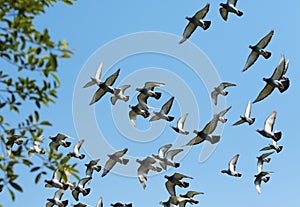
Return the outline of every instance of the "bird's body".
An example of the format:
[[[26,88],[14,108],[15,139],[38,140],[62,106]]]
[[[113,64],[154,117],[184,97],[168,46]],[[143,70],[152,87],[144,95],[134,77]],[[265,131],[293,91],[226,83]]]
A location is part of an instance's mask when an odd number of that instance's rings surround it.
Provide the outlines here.
[[[86,177],[92,177],[93,172],[95,169],[98,173],[101,169],[101,166],[96,164],[98,163],[100,159],[95,159],[97,160],[92,160],[87,164],[85,164],[86,168]]]
[[[160,148],[157,155],[152,155],[159,163],[164,170],[168,169],[167,168],[167,166],[171,166],[177,168],[180,166],[180,165],[181,164],[174,161],[173,162],[173,158],[179,153],[183,151],[183,149],[177,149],[169,150],[172,146],[172,144],[168,144]]]
[[[138,98],[139,99],[144,99],[146,97],[152,97],[156,99],[159,99],[160,98],[162,94],[159,92],[155,92],[154,89],[156,87],[161,87],[166,85],[164,83],[154,82],[145,82],[144,87],[142,88],[136,88],[136,90],[140,92],[140,94]]]
[[[136,126],[136,119],[138,115],[139,115],[145,118],[149,117],[150,114],[148,110],[149,108],[147,104],[148,103],[143,102],[139,102],[138,104],[134,106],[130,105],[129,104],[129,108],[131,108],[130,112],[129,113],[129,118],[131,122],[134,127]]]
[[[52,141],[49,144],[49,145],[52,150],[56,150],[57,151],[59,147],[59,146],[68,147],[71,145],[71,142],[69,142],[65,141],[66,138],[70,138],[70,136],[60,133],[59,133],[54,137],[49,136],[49,137]]]
[[[254,180],[255,187],[259,195],[261,192],[261,182],[264,181],[265,183],[269,181],[270,177],[265,176],[272,173],[273,172],[268,172],[263,171],[259,172],[257,175],[253,176],[255,177],[255,182]]]

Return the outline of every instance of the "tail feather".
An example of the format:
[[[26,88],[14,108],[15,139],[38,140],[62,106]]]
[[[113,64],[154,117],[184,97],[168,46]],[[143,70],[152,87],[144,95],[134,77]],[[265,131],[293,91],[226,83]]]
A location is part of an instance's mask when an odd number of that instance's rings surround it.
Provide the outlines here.
[[[129,161],[129,159],[127,159],[123,158],[122,160],[122,164],[126,165]]]
[[[271,160],[271,158],[267,158],[262,161],[269,163]]]
[[[85,155],[83,154],[81,154],[80,159],[84,159],[85,157]]]
[[[239,16],[242,16],[243,14],[243,12],[238,10],[236,14]]]
[[[101,166],[96,166],[95,169],[98,173],[101,169]]]
[[[84,191],[83,196],[87,196],[90,192],[91,189],[89,188],[87,188],[85,192]]]
[[[180,163],[174,163],[174,167],[177,168],[180,166]]]
[[[65,201],[62,201],[63,206],[66,207],[68,204],[68,200],[63,200]]]
[[[161,97],[162,93],[158,92],[156,92],[154,98],[158,100],[160,97]]]
[[[278,154],[281,150],[282,152],[283,146],[279,146],[278,150],[277,148],[276,151]]]
[[[187,182],[183,182],[182,184],[184,184],[181,186],[185,188],[189,187],[189,183]]]
[[[281,139],[282,133],[283,132],[278,132],[274,133],[275,138],[274,141],[277,141]]]
[[[168,116],[167,121],[171,122],[172,121],[173,121],[175,117],[171,116]]]
[[[263,57],[266,59],[270,58],[271,56],[271,52],[266,51],[266,52],[263,53]]]
[[[65,147],[69,147],[71,144],[71,142],[66,142],[64,146]]]
[[[251,123],[248,124],[251,125],[255,122],[255,118],[251,118],[252,122],[251,120]]]
[[[126,102],[129,100],[129,96],[126,96],[124,99],[125,103]]]
[[[205,31],[206,30],[210,27],[211,23],[211,21],[204,21],[204,23],[202,27]]]

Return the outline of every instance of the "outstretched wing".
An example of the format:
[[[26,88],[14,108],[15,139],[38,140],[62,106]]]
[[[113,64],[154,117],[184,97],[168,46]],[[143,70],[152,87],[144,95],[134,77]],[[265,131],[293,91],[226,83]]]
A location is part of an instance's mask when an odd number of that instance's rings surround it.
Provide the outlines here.
[[[272,93],[275,88],[275,87],[269,84],[266,84],[265,86],[254,101],[252,102],[254,103],[258,102],[262,100]]]
[[[119,75],[120,71],[120,69],[117,70],[117,71],[110,76],[105,80],[105,84],[109,86],[112,86],[116,80]]]
[[[228,11],[224,8],[223,7],[219,9],[220,14],[223,19],[223,20],[227,21],[228,15]]]
[[[275,121],[277,113],[276,111],[273,111],[266,120],[265,122],[264,129],[264,130],[268,132],[272,132],[273,130],[273,128]]]
[[[205,7],[198,11],[194,16],[196,19],[200,20],[204,18],[208,12],[209,10],[210,5],[208,2]]]
[[[230,160],[229,165],[229,167],[230,171],[234,172],[236,169],[236,164],[239,157],[239,154],[237,154]]]
[[[103,89],[101,88],[97,88],[99,89],[95,92],[93,97],[90,103],[88,104],[91,105],[95,103],[101,99],[106,93],[107,92]]]
[[[172,97],[163,105],[161,110],[166,114],[168,114],[170,110],[174,100],[174,96]]]
[[[268,34],[261,39],[257,44],[257,46],[261,48],[265,48],[269,43],[274,33],[274,30],[271,30]]]

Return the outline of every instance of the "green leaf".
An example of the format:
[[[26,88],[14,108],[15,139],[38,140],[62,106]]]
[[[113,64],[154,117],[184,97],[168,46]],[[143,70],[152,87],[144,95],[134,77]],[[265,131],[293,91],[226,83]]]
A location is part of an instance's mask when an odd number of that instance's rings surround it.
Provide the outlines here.
[[[40,125],[51,126],[53,125],[48,121],[43,121],[39,123]]]
[[[15,189],[20,192],[24,192],[23,191],[22,187],[18,184],[14,182],[9,182],[11,186]]]
[[[26,159],[23,159],[23,164],[29,167],[32,165],[34,164],[30,161]]]
[[[34,172],[40,169],[42,167],[36,166],[38,167],[33,167],[30,171],[30,172]]]
[[[37,184],[40,180],[41,176],[43,173],[44,172],[42,172],[38,174],[35,179],[35,184]]]
[[[60,162],[61,165],[63,165],[67,163],[70,159],[72,157],[69,156],[67,156],[63,158]]]
[[[9,193],[11,197],[12,201],[15,201],[15,195],[13,191],[9,188],[8,189]]]

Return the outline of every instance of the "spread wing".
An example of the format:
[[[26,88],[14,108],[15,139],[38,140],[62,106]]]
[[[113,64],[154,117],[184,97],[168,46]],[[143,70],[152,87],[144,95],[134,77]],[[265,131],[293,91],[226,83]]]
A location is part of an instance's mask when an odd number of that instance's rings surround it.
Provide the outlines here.
[[[119,87],[120,90],[124,92],[124,91],[130,87],[132,86],[130,85],[123,85]]]
[[[237,85],[232,83],[226,82],[222,82],[218,87],[222,89],[224,89],[228,87],[236,86]]]
[[[179,44],[181,44],[190,37],[195,30],[196,30],[197,26],[191,22],[189,22],[185,28],[183,33],[182,38],[179,42]]]
[[[96,207],[103,207],[103,198],[101,196],[100,199],[99,199],[97,204]]]
[[[241,124],[245,122],[244,120],[240,119],[240,120],[234,123],[233,126],[236,126]]]
[[[208,12],[209,10],[210,5],[208,2],[205,7],[198,11],[194,16],[196,19],[200,19],[199,20],[204,18]]]
[[[281,57],[280,61],[278,65],[274,71],[272,75],[272,79],[275,80],[280,80],[284,74],[285,72],[285,59],[284,55],[281,55]]]
[[[155,88],[153,87],[158,87],[165,86],[165,83],[153,82],[146,82],[144,86],[144,88],[148,88],[148,89],[152,90]]]
[[[230,171],[234,172],[236,169],[236,164],[239,157],[239,154],[237,154],[230,160],[229,165],[229,167]]]
[[[183,151],[183,149],[173,149],[175,150],[171,150],[166,153],[166,158],[172,160],[173,160],[174,156]]]
[[[246,117],[250,118],[252,105],[251,102],[252,101],[249,101],[245,112],[245,117]]]
[[[232,107],[231,106],[226,109],[218,113],[218,116],[221,117],[225,115]]]
[[[168,181],[165,183],[165,187],[166,186],[168,192],[170,193],[168,194],[175,196],[176,195],[175,190],[175,186],[172,182]]]
[[[237,0],[228,0],[227,2],[228,4],[232,4],[232,5],[236,6]]]
[[[254,64],[257,59],[258,59],[259,55],[259,53],[253,50],[252,50],[250,54],[247,59],[246,63],[242,71],[244,72],[245,71]]]
[[[268,132],[272,132],[273,131],[273,127],[276,117],[277,112],[275,111],[273,111],[266,120],[265,122],[264,129],[264,130]]]
[[[115,156],[120,157],[124,155],[124,153],[125,155],[128,150],[128,148],[126,148],[122,150],[114,153]]]
[[[88,104],[91,105],[95,103],[101,99],[106,93],[107,92],[103,89],[101,88],[97,88],[99,89],[95,92],[93,97],[90,103]]]
[[[266,84],[266,85],[262,90],[257,97],[253,102],[254,103],[258,102],[262,100],[272,93],[275,88],[275,87],[269,84]]]
[[[261,39],[257,44],[257,46],[261,48],[265,48],[269,43],[274,33],[274,30],[271,30],[268,34]]]
[[[219,9],[220,14],[224,21],[225,20],[226,21],[228,17],[228,11],[224,8],[223,7]]]
[[[183,129],[184,128],[184,124],[186,119],[188,115],[188,113],[185,114],[179,119],[177,123],[177,127],[180,129]]]
[[[106,163],[105,164],[103,172],[101,176],[104,177],[113,167],[116,163],[117,162],[112,159],[108,159]]]
[[[174,96],[172,97],[163,105],[161,110],[166,114],[168,114],[170,110],[174,100]]]
[[[112,86],[116,80],[119,75],[120,71],[120,69],[117,70],[117,71],[110,76],[105,80],[105,84],[109,86]]]
[[[72,193],[73,196],[76,201],[80,200],[79,199],[78,196],[79,198],[79,191],[75,190],[73,190]]]
[[[136,127],[136,121],[137,113],[132,110],[129,112],[129,117],[131,122],[134,127]]]
[[[158,156],[161,158],[164,158],[166,153],[172,146],[172,144],[167,144],[165,145],[160,148],[159,148],[158,152]]]
[[[205,194],[202,192],[192,191],[188,191],[186,194],[187,197],[190,198],[194,197],[196,195],[201,194]]]
[[[81,147],[84,142],[84,139],[80,140],[74,147],[74,153],[79,154],[79,151]]]
[[[193,179],[193,177],[189,176],[179,173],[174,173],[173,177],[179,180],[184,179],[182,178],[186,178]]]
[[[195,136],[194,138],[189,141],[186,145],[186,146],[190,146],[195,145],[202,143],[205,139],[198,136]]]

